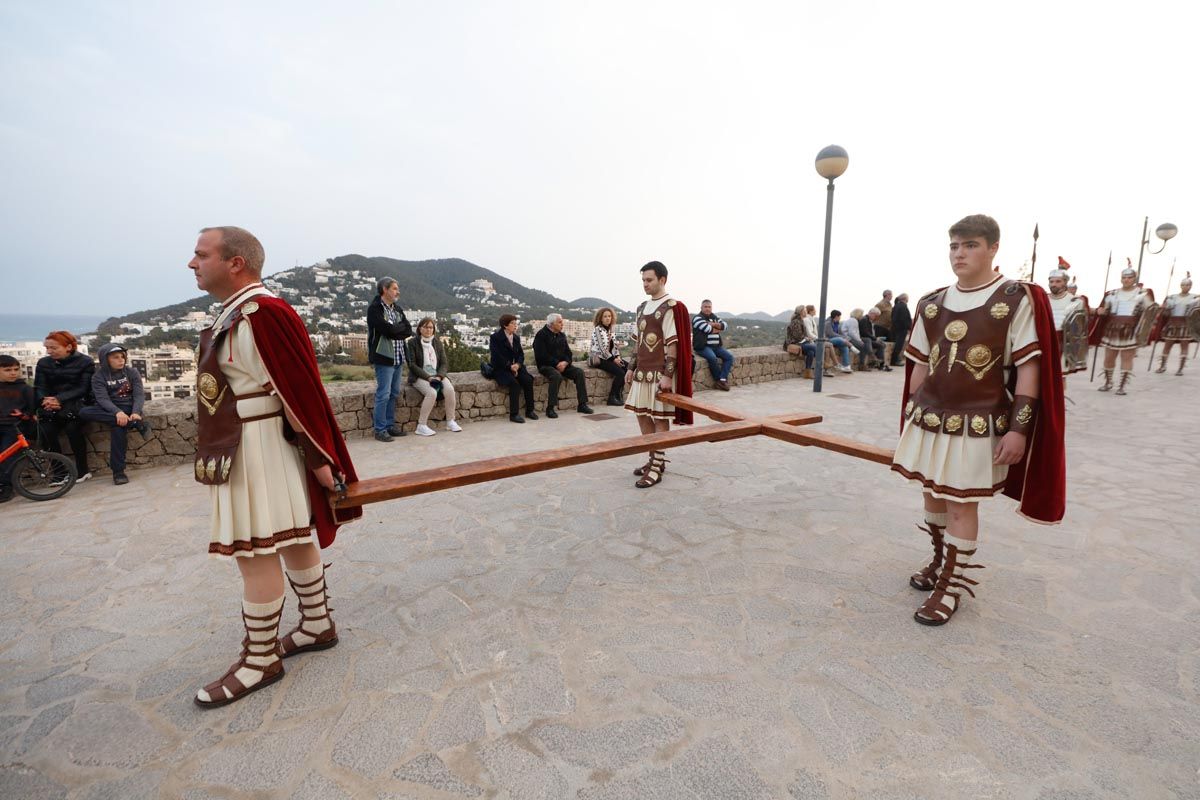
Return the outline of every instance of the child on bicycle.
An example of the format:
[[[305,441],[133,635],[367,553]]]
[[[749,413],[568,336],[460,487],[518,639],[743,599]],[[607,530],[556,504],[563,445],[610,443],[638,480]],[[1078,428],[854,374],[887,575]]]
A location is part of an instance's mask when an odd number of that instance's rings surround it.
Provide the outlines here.
[[[143,418],[144,392],[140,374],[136,369],[127,365],[127,351],[120,344],[106,344],[98,351],[99,363],[91,379],[95,405],[84,406],[80,411],[80,419],[111,425],[110,444],[110,461],[114,485],[124,485],[129,480],[125,472],[128,430],[138,430],[144,438],[149,432],[149,427]]]
[[[21,366],[19,361],[11,355],[0,355],[0,453],[16,442],[18,434],[22,432],[22,424],[29,421],[35,412],[35,404],[34,391],[21,376]],[[9,501],[13,495],[10,477],[12,459],[0,463],[0,503]]]

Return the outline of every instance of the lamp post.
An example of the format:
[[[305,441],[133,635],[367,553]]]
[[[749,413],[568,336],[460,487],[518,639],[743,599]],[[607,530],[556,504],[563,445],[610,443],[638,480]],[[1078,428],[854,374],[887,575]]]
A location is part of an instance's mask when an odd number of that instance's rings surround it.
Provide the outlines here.
[[[825,222],[823,259],[818,327],[817,352],[814,362],[814,381],[813,390],[818,393],[822,391],[823,366],[825,354],[825,327],[831,231],[834,185],[834,180],[842,175],[848,167],[848,152],[838,145],[829,145],[818,153],[815,162],[815,168],[820,176],[827,179],[827,198]]]
[[[1155,234],[1163,243],[1162,247],[1157,251],[1150,251],[1151,255],[1161,253],[1165,248],[1168,241],[1176,236],[1178,232],[1177,226],[1171,223],[1165,223],[1158,226],[1155,230]],[[1140,282],[1143,255],[1148,248],[1150,243],[1148,236],[1148,217],[1145,217],[1139,250],[1139,259],[1137,269],[1137,280]]]

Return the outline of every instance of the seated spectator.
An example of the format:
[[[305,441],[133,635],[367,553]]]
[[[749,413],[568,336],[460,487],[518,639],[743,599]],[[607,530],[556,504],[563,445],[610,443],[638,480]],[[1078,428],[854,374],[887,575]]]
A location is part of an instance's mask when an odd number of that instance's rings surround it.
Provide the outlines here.
[[[589,364],[612,375],[613,379],[606,403],[610,406],[619,406],[624,404],[623,392],[624,379],[628,364],[621,358],[620,350],[613,332],[616,321],[614,310],[606,307],[598,310],[593,320],[594,324],[589,351]]]
[[[443,344],[436,336],[436,327],[433,319],[427,317],[420,320],[417,327],[417,335],[406,339],[406,359],[409,384],[415,387],[423,396],[416,433],[421,436],[432,436],[436,433],[429,425],[429,417],[439,395],[443,398],[448,431],[458,432],[462,430],[456,420],[456,391],[447,376],[447,360]]]
[[[23,425],[32,419],[36,407],[33,387],[29,386],[21,376],[20,361],[11,355],[3,354],[0,358],[0,453],[16,443],[18,435],[24,431]],[[10,476],[13,460],[11,457],[0,462],[0,503],[11,500],[13,493]]]
[[[127,351],[120,344],[105,344],[98,352],[99,361],[92,378],[93,405],[84,406],[79,413],[83,420],[110,425],[110,465],[115,486],[127,484],[129,480],[125,472],[128,430],[137,430],[144,438],[150,431],[142,415],[145,397],[140,373],[127,365]]]
[[[499,329],[491,334],[489,342],[489,355],[495,381],[509,390],[509,420],[515,423],[524,423],[526,419],[535,420],[539,418],[534,411],[533,379],[524,366],[524,354],[519,336],[516,332],[519,324],[518,318],[511,314],[504,314],[499,319]],[[525,418],[520,415],[520,397],[523,392],[525,403]]]
[[[806,333],[806,339],[810,344],[815,358],[817,348],[818,336],[816,311],[813,305],[804,306],[805,311],[803,319]],[[824,377],[834,377],[831,368],[837,364],[832,345],[826,340],[822,368]]]
[[[71,446],[77,470],[77,482],[84,482],[92,477],[87,465],[86,440],[83,433],[83,421],[79,416],[80,411],[90,398],[95,365],[90,357],[78,351],[78,339],[68,331],[53,331],[43,340],[48,356],[39,360],[35,369],[35,398],[40,429],[39,441],[41,448],[62,454],[59,436],[65,434]]]
[[[880,311],[880,315],[875,324],[878,338],[885,340],[891,340],[892,320],[892,313],[893,307],[892,302],[893,294],[891,290],[883,290],[881,300],[873,307]]]
[[[875,329],[875,320],[879,318],[881,313],[878,308],[873,307],[867,311],[866,315],[859,317],[860,334],[866,346],[872,350],[877,361],[877,369],[884,371],[893,371],[885,359],[886,345]]]
[[[692,341],[694,351],[706,361],[719,389],[729,391],[728,379],[735,360],[733,354],[723,347],[722,333],[727,330],[727,324],[713,313],[711,300],[704,300],[701,304],[700,312],[692,317],[693,334]]]
[[[871,361],[871,351],[864,342],[861,336],[859,322],[863,313],[861,309],[856,309],[850,313],[850,319],[842,322],[840,329],[844,337],[850,345],[853,352],[858,353],[858,365],[865,370]]]
[[[588,404],[586,377],[583,370],[573,365],[573,357],[568,340],[563,332],[563,319],[560,314],[552,313],[547,317],[546,324],[534,336],[533,345],[536,367],[549,383],[546,413],[549,418],[557,418],[557,406],[560,387],[564,379],[573,380],[577,395],[577,412],[587,414],[594,413]]]
[[[830,312],[829,318],[825,321],[824,330],[825,339],[841,353],[841,361],[837,369],[844,373],[850,373],[850,344],[844,336],[841,327],[841,312],[835,309]]]
[[[815,358],[816,349],[815,344],[807,340],[807,331],[804,321],[807,312],[802,304],[795,308],[785,333],[784,349],[794,355],[803,355],[805,369],[812,369]]]

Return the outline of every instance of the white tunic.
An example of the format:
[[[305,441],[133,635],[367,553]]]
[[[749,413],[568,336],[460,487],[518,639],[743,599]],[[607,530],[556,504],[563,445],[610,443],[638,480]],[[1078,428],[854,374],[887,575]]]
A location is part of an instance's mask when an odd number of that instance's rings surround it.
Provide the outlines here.
[[[298,448],[286,441],[283,435],[284,417],[243,423],[241,442],[233,460],[228,483],[210,486],[212,516],[209,553],[214,556],[248,556],[275,552],[279,547],[313,541],[310,523],[311,514],[303,458]],[[252,330],[253,314],[248,314],[226,334],[218,351],[220,366],[233,394],[242,395],[261,391],[271,381],[255,344]],[[251,417],[282,409],[280,398],[271,395],[237,401],[239,417]],[[218,328],[227,315],[223,312],[213,324]],[[269,294],[265,289],[251,294]],[[248,295],[238,294],[236,300]]]
[[[1062,331],[1062,325],[1065,318],[1074,308],[1078,307],[1082,308],[1082,300],[1066,292],[1057,297],[1050,293],[1049,298],[1054,321],[1054,329],[1057,331]]]
[[[906,421],[893,457],[893,470],[922,485],[925,491],[937,498],[960,502],[974,502],[983,497],[990,497],[1002,489],[1008,472],[1008,465],[993,465],[993,453],[999,439],[990,431],[987,436],[951,435],[941,431],[933,432]],[[1026,293],[1022,292],[1009,329],[1002,361],[1006,385],[1012,368],[1041,355],[1031,304]],[[978,289],[963,291],[954,286],[947,289],[942,305],[949,311],[964,312],[980,307],[991,297],[996,287],[996,280]],[[914,314],[914,322],[906,357],[919,364],[927,365],[931,347],[925,325],[926,319],[923,314]],[[1014,363],[1013,352],[1021,354]]]
[[[1145,290],[1136,287],[1128,290],[1122,288],[1105,295],[1103,302],[1110,316],[1133,316],[1140,313],[1150,300]],[[1131,331],[1126,335],[1120,335],[1113,326],[1107,324],[1100,342],[1102,346],[1117,350],[1138,349],[1135,331]]]
[[[674,417],[675,406],[662,403],[656,397],[658,390],[658,380],[638,380],[635,371],[626,400],[625,408],[641,416],[648,416],[661,419],[670,419]],[[663,331],[664,348],[677,343],[678,337],[673,312],[666,302],[671,299],[668,294],[659,299],[647,301],[642,313],[649,316],[661,306],[664,311],[661,322]]]

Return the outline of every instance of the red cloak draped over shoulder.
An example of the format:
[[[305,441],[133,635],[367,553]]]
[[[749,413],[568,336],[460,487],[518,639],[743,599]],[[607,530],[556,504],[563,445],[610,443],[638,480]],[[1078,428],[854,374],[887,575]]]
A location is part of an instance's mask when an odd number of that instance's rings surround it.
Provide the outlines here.
[[[1020,502],[1018,511],[1022,516],[1043,524],[1058,524],[1065,514],[1065,409],[1061,363],[1061,349],[1053,321],[1053,315],[1046,292],[1036,284],[1021,282],[1031,303],[1037,336],[1041,348],[1039,385],[1040,405],[1032,433],[1028,436],[1024,455],[1018,463],[1010,466],[1002,493]],[[914,362],[907,359],[901,411],[901,430],[904,424],[903,411],[909,400],[911,378]],[[1010,393],[1015,389],[1017,370],[1012,369],[1007,387]]]
[[[258,306],[257,310],[244,316],[250,324],[256,345],[274,389],[290,413],[300,423],[305,433],[331,464],[334,472],[344,474],[346,484],[356,482],[357,475],[320,377],[313,348],[304,324],[291,306],[275,296],[260,295],[251,298]],[[361,507],[333,510],[327,490],[321,486],[311,470],[305,470],[313,522],[316,528],[320,545],[323,549],[333,543],[338,527],[363,515]],[[285,418],[285,426],[291,426]]]
[[[676,393],[689,397],[693,397],[693,358],[691,317],[685,305],[677,300],[673,307],[674,321],[677,335],[676,356]],[[693,411],[677,408],[674,412],[674,423],[679,424],[693,424]]]

